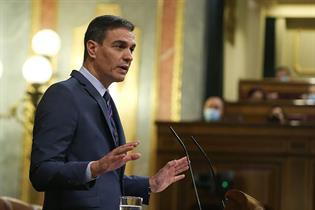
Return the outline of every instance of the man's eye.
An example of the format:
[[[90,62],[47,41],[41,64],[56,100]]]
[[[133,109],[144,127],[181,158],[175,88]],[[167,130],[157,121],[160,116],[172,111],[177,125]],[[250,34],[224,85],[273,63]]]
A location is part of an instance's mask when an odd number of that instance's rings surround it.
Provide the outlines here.
[[[114,47],[121,49],[125,48],[124,47],[123,45],[115,45]]]

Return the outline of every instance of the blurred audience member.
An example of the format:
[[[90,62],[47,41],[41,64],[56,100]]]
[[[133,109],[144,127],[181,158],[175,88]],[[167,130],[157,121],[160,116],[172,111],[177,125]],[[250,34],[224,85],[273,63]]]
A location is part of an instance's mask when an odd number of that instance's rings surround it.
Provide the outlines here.
[[[281,124],[285,124],[287,120],[286,117],[286,116],[283,110],[280,106],[273,106],[267,118],[268,122],[276,123]]]
[[[249,90],[247,97],[249,100],[256,101],[262,101],[266,99],[266,94],[264,90],[262,88],[258,87],[253,87],[253,88]]]
[[[315,101],[315,86],[311,86],[309,89],[307,94],[303,94],[302,97],[304,99]]]
[[[204,105],[204,110],[203,112],[205,121],[210,122],[218,121],[222,118],[224,109],[224,104],[221,98],[220,97],[212,96],[214,97],[209,97],[206,101]]]
[[[289,67],[285,66],[280,66],[276,68],[276,72],[275,77],[276,79],[282,82],[287,82],[291,80],[291,75]]]

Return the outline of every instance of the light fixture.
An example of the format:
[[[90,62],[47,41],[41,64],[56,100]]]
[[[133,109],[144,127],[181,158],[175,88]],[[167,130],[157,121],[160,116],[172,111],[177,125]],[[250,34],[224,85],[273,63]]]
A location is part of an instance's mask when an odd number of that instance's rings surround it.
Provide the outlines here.
[[[32,49],[38,54],[46,56],[53,56],[57,54],[60,48],[60,45],[61,43],[59,35],[54,31],[50,29],[43,29],[36,33],[32,39]]]
[[[46,58],[42,56],[33,56],[27,59],[24,64],[22,70],[23,75],[26,81],[33,84],[41,84],[45,83],[51,78],[52,74],[52,67],[50,61]]]
[[[34,123],[34,117],[36,108],[39,102],[52,75],[52,66],[53,58],[58,52],[61,44],[59,35],[54,31],[50,29],[45,29],[36,33],[32,39],[32,48],[35,54],[35,55],[26,60],[22,68],[23,75],[25,79],[28,83],[24,103],[24,118],[25,132],[23,141],[24,141],[23,164],[21,190],[22,188],[21,196],[22,200],[26,201],[30,203],[37,203],[41,202],[42,195],[36,194],[29,182],[29,177],[28,179],[30,161],[29,158],[31,154],[32,134],[32,130]]]
[[[52,67],[51,63],[50,58],[57,53],[60,47],[60,40],[59,35],[55,32],[49,29],[45,29],[36,33],[32,40],[32,47],[35,52],[39,54],[31,57],[27,59],[23,65],[22,69],[22,73],[24,78],[30,85],[28,85],[25,98],[22,99],[10,107],[8,111],[4,113],[0,113],[0,119],[4,119],[15,118],[19,122],[23,123],[28,122],[32,123],[34,112],[39,100],[43,93],[42,87],[51,79],[52,73]],[[32,107],[30,112],[33,112],[30,114],[26,114],[26,120],[21,118],[18,112],[20,106],[27,104],[30,102],[32,106],[26,106],[28,107]],[[0,59],[0,78],[2,77],[3,71],[3,64]]]

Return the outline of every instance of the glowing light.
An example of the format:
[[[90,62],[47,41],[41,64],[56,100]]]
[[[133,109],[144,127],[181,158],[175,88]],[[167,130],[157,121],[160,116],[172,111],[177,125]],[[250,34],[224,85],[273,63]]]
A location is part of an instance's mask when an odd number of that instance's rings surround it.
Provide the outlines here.
[[[227,188],[229,185],[228,181],[223,181],[221,185],[223,189],[224,188]]]
[[[37,54],[49,56],[53,56],[57,54],[60,48],[61,43],[59,35],[54,31],[50,29],[43,29],[35,34],[32,40],[32,48]]]
[[[28,59],[25,62],[23,66],[22,72],[25,79],[27,81],[31,83],[35,83],[42,84],[46,82],[51,78],[52,74],[52,67],[48,59],[42,56],[33,56]]]

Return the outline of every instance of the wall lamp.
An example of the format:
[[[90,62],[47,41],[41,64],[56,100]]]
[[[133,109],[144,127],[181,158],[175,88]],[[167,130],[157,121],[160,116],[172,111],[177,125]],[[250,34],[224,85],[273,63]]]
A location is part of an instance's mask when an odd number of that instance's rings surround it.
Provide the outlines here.
[[[43,29],[35,34],[32,40],[32,49],[37,55],[31,57],[26,60],[24,64],[22,69],[23,75],[25,79],[31,86],[27,92],[30,97],[35,108],[41,96],[43,91],[40,90],[41,86],[47,83],[51,79],[53,70],[51,62],[51,58],[57,54],[60,48],[60,38],[58,34],[54,31],[50,29]]]
[[[52,57],[56,55],[60,49],[61,43],[59,35],[54,31],[50,29],[43,29],[36,33],[32,39],[32,48],[35,54],[27,59],[23,65],[22,69],[22,73],[24,78],[29,85],[26,92],[26,97],[22,99],[22,102],[31,102],[33,110],[35,109],[42,95],[43,91],[43,87],[51,79],[53,71],[52,62]],[[11,106],[6,113],[0,113],[0,119],[3,118],[9,119],[10,118],[15,118],[19,122],[23,123],[24,121],[19,114],[19,108],[21,101]],[[0,62],[0,79],[2,75],[3,67],[1,61]]]
[[[22,174],[21,191],[21,199],[24,201],[38,204],[42,202],[42,194],[36,193],[29,181],[28,175],[29,173],[30,157],[32,141],[32,136],[34,121],[35,111],[38,103],[53,75],[52,58],[57,54],[60,48],[60,39],[57,33],[49,29],[43,29],[35,34],[32,40],[32,48],[35,53],[36,54],[27,59],[23,65],[22,72],[25,79],[29,85],[28,85],[26,93],[26,99],[24,105],[24,118],[23,125],[24,123],[23,156]]]
[[[34,122],[35,111],[38,103],[44,91],[47,87],[53,75],[52,59],[58,52],[60,48],[60,39],[57,33],[49,29],[45,29],[36,33],[32,39],[33,56],[29,57],[22,66],[22,74],[27,83],[26,94],[18,101],[13,105],[9,107],[8,111],[4,113],[0,113],[0,119],[14,119],[23,125],[24,129],[23,142],[22,168],[21,181],[21,200],[32,203],[41,203],[42,199],[42,194],[36,193],[31,184],[28,178],[30,161],[30,157],[32,141],[32,134]],[[1,78],[3,70],[2,62],[0,62],[0,78]]]

